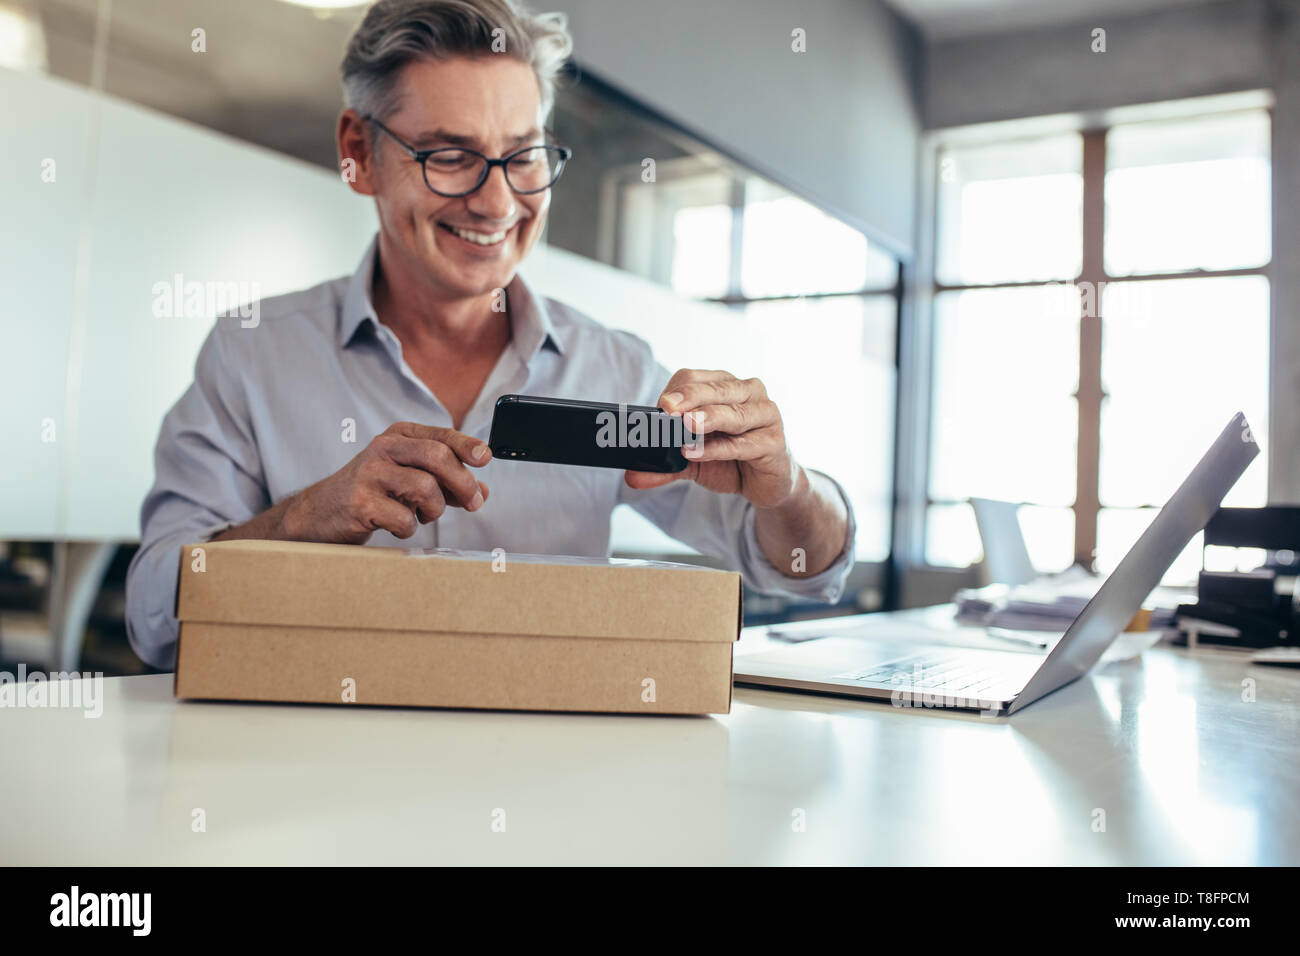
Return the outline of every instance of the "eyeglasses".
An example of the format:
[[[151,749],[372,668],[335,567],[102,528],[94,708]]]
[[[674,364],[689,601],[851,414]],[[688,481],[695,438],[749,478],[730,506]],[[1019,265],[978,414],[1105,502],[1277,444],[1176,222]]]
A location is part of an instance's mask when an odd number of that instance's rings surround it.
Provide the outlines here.
[[[422,166],[425,184],[433,193],[449,198],[463,197],[477,191],[486,181],[493,167],[500,166],[511,189],[519,194],[536,194],[550,188],[559,179],[565,164],[572,156],[572,149],[552,143],[525,147],[500,158],[492,159],[475,150],[463,147],[443,147],[419,151],[402,140],[373,116],[362,117],[386,134]]]

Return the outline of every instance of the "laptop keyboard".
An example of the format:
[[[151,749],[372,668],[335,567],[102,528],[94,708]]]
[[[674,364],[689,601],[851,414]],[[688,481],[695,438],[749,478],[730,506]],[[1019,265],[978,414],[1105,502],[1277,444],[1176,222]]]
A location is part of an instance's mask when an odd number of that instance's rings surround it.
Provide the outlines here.
[[[882,686],[902,686],[931,691],[960,692],[965,696],[980,693],[1005,680],[1004,672],[954,661],[950,658],[920,654],[858,671],[837,675],[842,679],[849,679]]]

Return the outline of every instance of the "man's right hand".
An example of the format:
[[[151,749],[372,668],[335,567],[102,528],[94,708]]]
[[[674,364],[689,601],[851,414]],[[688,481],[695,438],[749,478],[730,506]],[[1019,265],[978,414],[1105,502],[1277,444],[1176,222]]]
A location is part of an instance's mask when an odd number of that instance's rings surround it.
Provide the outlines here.
[[[487,485],[477,480],[467,466],[482,466],[492,458],[488,444],[452,429],[402,422],[391,426],[337,472],[285,500],[245,524],[217,535],[214,540],[237,538],[272,538],[333,543],[364,544],[376,530],[385,530],[402,539],[411,537],[420,525],[438,519],[448,507],[460,507],[472,512],[482,507],[490,492]]]

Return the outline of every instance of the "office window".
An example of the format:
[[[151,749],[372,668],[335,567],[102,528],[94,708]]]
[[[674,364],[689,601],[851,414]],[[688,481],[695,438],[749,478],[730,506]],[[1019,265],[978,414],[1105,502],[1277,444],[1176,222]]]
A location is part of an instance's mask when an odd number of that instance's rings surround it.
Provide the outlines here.
[[[729,205],[718,203],[709,205],[683,207],[674,211],[672,223],[672,248],[671,285],[678,294],[702,298],[724,295],[728,287],[732,210]]]
[[[857,556],[862,561],[884,561],[890,550],[896,381],[897,259],[858,231],[793,194],[761,178],[749,176],[737,194],[738,241],[733,276],[739,286],[725,299],[743,314],[746,333],[758,341],[758,374],[780,407],[792,450],[800,460],[837,477],[851,498],[858,521]]]
[[[666,286],[680,296],[726,307],[713,327],[693,327],[694,347],[683,351],[679,327],[666,321],[662,342],[654,340],[658,329],[640,330],[664,360],[671,354],[721,354],[733,374],[760,377],[781,410],[791,448],[800,460],[837,478],[850,496],[858,519],[857,556],[861,561],[885,561],[891,546],[894,451],[899,258],[829,212],[704,145],[607,85],[585,75],[573,78],[559,90],[553,126],[558,137],[575,148],[575,157],[557,186],[546,241]],[[639,516],[620,514],[615,517],[615,548],[631,551],[670,550],[673,543],[643,526]]]
[[[742,306],[747,332],[758,340],[761,379],[780,407],[791,450],[800,461],[834,476],[844,487],[853,504],[858,523],[857,558],[866,561],[882,561],[888,556],[890,539],[896,376],[894,360],[897,299],[889,294],[792,299],[756,300]]]
[[[1105,187],[1106,202],[1105,269],[1112,276],[1249,268],[1266,265],[1271,257],[1269,119],[1263,110],[1217,116],[1114,127],[1107,136]]]
[[[1101,417],[1100,496],[1103,506],[1138,507],[1162,501],[1190,470],[1220,430],[1228,415],[1221,413],[1228,404],[1243,411],[1256,434],[1268,434],[1268,380],[1266,374],[1269,338],[1268,283],[1260,276],[1130,283],[1116,288],[1129,295],[1125,307],[1106,305],[1107,324],[1101,356],[1107,398]],[[1225,504],[1247,506],[1263,503],[1266,492],[1266,470],[1253,465],[1227,494]]]
[[[1044,507],[1022,511],[1021,521],[1035,566],[1060,569],[1071,564],[1070,539],[1060,542],[1052,532],[1068,522],[1075,484],[1074,399],[1078,366],[1078,316],[1056,286],[946,291],[935,297],[935,317],[930,482],[932,500],[957,502],[973,496],[1032,502]],[[930,563],[964,565],[981,553],[974,518],[965,504],[936,506],[927,524],[927,538],[935,548],[926,554]]]
[[[642,182],[639,165],[621,167],[612,175],[617,184],[610,191],[609,205],[616,207],[605,225],[616,224],[616,232],[609,237],[605,254],[610,264],[668,286],[681,295],[700,299],[725,295],[730,286],[733,215],[732,202],[734,175],[728,170],[715,168],[696,157],[660,162],[653,185]],[[580,219],[586,224],[581,235],[592,238],[590,210],[585,203],[576,203]],[[548,241],[579,253],[565,239],[565,235],[550,229]]]
[[[856,554],[861,561],[885,561],[891,540],[896,381],[897,259],[856,230],[770,182],[748,176],[734,208],[740,241],[734,244],[733,290],[719,298],[743,314],[745,335],[758,345],[756,374],[780,406],[791,449],[800,460],[837,478],[851,497],[858,523]]]
[[[868,241],[864,235],[818,208],[758,178],[752,176],[746,181],[742,244],[741,293],[750,298],[855,292],[866,287],[889,289],[894,286],[898,262]]]
[[[938,152],[931,424],[925,559],[933,565],[962,566],[980,559],[980,541],[966,498],[978,496],[1023,502],[1021,521],[1032,558],[1040,571],[1058,571],[1077,559],[1111,570],[1235,410],[1244,410],[1257,434],[1267,435],[1270,228],[1269,117],[1264,110],[1242,110],[1000,144],[946,147]],[[1267,447],[1225,501],[1252,507],[1265,502]],[[1199,537],[1177,562],[1166,580],[1186,579],[1200,564]]]
[[[1040,139],[940,151],[939,162],[937,253],[936,275],[942,284],[956,286],[1071,278],[1079,272],[1081,261],[1081,211],[1082,189],[1080,138],[1077,133]]]
[[[1074,497],[1073,392],[1077,381],[1078,318],[1061,307],[1060,298],[1044,287],[948,291],[936,297],[931,492],[937,499],[954,500],[970,496],[998,497],[1068,506]]]

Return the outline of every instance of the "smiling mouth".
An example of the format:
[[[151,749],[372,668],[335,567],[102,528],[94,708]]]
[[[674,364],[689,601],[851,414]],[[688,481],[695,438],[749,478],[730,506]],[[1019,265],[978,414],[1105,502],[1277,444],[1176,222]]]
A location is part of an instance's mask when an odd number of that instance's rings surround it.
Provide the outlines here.
[[[489,233],[467,229],[440,222],[438,226],[466,241],[482,247],[490,247],[498,245],[503,242],[515,226],[500,231]]]

